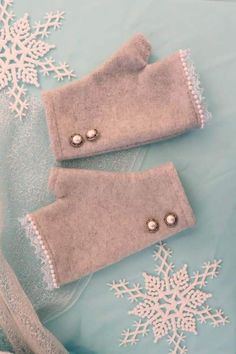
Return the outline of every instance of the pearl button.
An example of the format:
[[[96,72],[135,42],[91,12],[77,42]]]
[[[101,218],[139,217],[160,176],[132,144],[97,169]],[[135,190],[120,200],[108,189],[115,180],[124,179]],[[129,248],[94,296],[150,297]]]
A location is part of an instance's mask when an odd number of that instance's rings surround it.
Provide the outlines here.
[[[177,224],[178,220],[178,218],[176,214],[174,213],[169,213],[165,216],[164,220],[167,226],[172,227],[173,227]]]
[[[71,136],[70,139],[70,144],[74,147],[78,147],[82,145],[84,141],[82,136],[79,134],[75,134]]]
[[[154,219],[149,219],[146,224],[147,224],[148,231],[151,232],[155,232],[159,230],[159,223]]]
[[[86,136],[87,140],[92,141],[96,140],[98,138],[99,134],[97,130],[98,129],[91,129],[87,131]]]

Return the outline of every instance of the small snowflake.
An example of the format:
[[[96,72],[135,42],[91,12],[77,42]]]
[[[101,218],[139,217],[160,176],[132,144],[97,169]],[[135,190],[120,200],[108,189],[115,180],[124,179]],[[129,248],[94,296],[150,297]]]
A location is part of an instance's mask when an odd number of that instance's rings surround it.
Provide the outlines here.
[[[64,12],[47,13],[43,22],[36,22],[31,29],[27,13],[14,22],[14,13],[8,9],[13,5],[13,0],[0,0],[0,90],[8,87],[8,94],[10,101],[10,109],[16,116],[21,118],[26,115],[28,107],[28,102],[26,98],[26,90],[24,83],[40,87],[38,76],[40,71],[45,77],[52,73],[59,80],[66,78],[70,78],[74,76],[73,71],[70,70],[68,64],[64,63],[56,64],[54,59],[50,57],[45,57],[49,51],[56,47],[40,39],[47,37],[52,29],[57,29],[61,27],[64,16]]]
[[[215,310],[206,305],[206,301],[213,295],[202,290],[207,284],[207,280],[217,277],[221,262],[220,260],[216,260],[206,263],[202,267],[204,271],[194,273],[192,277],[189,276],[186,263],[178,272],[173,272],[174,266],[169,260],[172,255],[171,250],[163,243],[159,243],[153,257],[157,263],[156,271],[158,275],[154,276],[143,272],[144,282],[144,288],[139,284],[130,285],[128,281],[122,280],[108,284],[115,293],[116,298],[122,298],[125,294],[130,301],[139,303],[128,313],[141,319],[134,322],[133,328],[123,331],[120,345],[133,345],[137,343],[140,337],[148,334],[150,329],[152,329],[155,343],[166,336],[171,349],[170,354],[186,354],[188,351],[184,343],[185,338],[184,332],[197,334],[197,320],[201,323],[210,322],[215,328],[230,322],[221,309]]]

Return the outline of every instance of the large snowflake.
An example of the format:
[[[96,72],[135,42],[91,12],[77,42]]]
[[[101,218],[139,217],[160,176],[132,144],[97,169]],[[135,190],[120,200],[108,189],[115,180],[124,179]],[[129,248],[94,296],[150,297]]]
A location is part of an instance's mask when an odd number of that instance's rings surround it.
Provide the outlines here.
[[[56,64],[54,59],[46,56],[51,49],[55,48],[55,45],[49,44],[41,39],[48,37],[49,33],[52,29],[57,29],[61,27],[64,13],[58,11],[54,13],[50,13],[46,14],[44,21],[35,23],[31,29],[27,13],[22,17],[14,22],[14,15],[10,8],[13,4],[13,0],[0,0],[0,90],[9,87],[8,91],[8,95],[10,99],[10,109],[17,117],[21,117],[25,116],[28,108],[28,103],[26,97],[26,90],[23,83],[40,87],[38,76],[39,72],[46,76],[52,73],[59,80],[65,78],[70,78],[74,75],[66,63],[62,63]]]
[[[134,322],[134,328],[123,331],[120,345],[133,345],[137,343],[140,337],[148,334],[151,327],[152,329],[155,343],[166,336],[171,349],[171,354],[186,354],[188,351],[184,343],[185,337],[183,332],[189,332],[197,335],[197,320],[201,323],[209,322],[215,327],[226,324],[228,320],[221,309],[215,310],[206,305],[206,301],[213,295],[202,290],[207,284],[207,280],[215,278],[218,274],[221,262],[220,259],[205,263],[202,267],[204,271],[195,273],[190,278],[186,263],[178,272],[173,272],[174,266],[170,261],[172,254],[171,250],[164,243],[159,243],[153,257],[157,263],[156,271],[157,275],[155,276],[143,273],[145,287],[144,288],[139,284],[130,285],[127,280],[114,281],[108,286],[114,291],[117,298],[122,298],[125,294],[131,302],[139,302],[129,313],[140,318],[140,320]]]

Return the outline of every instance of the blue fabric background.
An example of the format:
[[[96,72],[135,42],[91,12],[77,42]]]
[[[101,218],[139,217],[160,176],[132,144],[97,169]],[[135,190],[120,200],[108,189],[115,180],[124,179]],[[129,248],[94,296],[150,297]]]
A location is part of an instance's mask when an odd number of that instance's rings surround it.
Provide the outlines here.
[[[236,52],[235,48],[236,24],[236,5],[232,2],[210,1],[128,0],[89,0],[55,0],[51,2],[44,0],[39,1],[22,0],[14,3],[17,16],[29,11],[32,18],[39,19],[49,10],[62,9],[66,10],[66,19],[62,30],[52,35],[52,42],[57,44],[58,48],[54,55],[67,60],[76,71],[79,77],[89,72],[102,62],[127,39],[136,32],[143,32],[152,43],[153,48],[151,61],[162,58],[180,48],[190,48],[204,88],[209,108],[214,116],[204,130],[198,130],[170,140],[141,148],[146,157],[139,161],[143,165],[133,167],[144,169],[159,165],[164,162],[171,161],[175,163],[197,219],[197,226],[192,230],[188,230],[168,240],[168,245],[173,249],[173,259],[177,268],[187,262],[191,271],[198,270],[205,261],[220,258],[223,262],[219,277],[209,282],[207,289],[214,294],[208,303],[214,307],[221,307],[230,318],[230,324],[224,327],[214,328],[208,325],[198,325],[198,336],[186,334],[186,342],[190,354],[236,354],[236,285],[235,281],[236,261],[235,253],[236,247],[235,217],[236,211],[236,141],[235,137],[236,127]],[[47,322],[48,327],[72,353],[87,354],[107,354],[130,353],[167,354],[169,349],[165,339],[155,345],[151,334],[143,339],[134,347],[118,347],[120,335],[123,329],[131,327],[134,318],[127,313],[133,307],[126,299],[117,300],[108,288],[106,283],[122,278],[142,283],[142,272],[154,273],[153,246],[121,262],[94,274],[79,300],[58,318]],[[53,79],[42,79],[42,88],[55,88],[58,84]],[[44,121],[39,134],[47,134]],[[40,92],[32,88],[31,93],[36,95]],[[46,135],[43,142],[48,145],[48,139]]]

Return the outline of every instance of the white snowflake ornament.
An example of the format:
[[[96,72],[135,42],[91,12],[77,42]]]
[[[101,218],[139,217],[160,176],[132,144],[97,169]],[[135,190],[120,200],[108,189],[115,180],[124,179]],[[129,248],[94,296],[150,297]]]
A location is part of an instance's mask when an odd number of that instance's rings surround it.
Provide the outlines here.
[[[14,13],[8,9],[13,5],[13,0],[0,0],[0,90],[8,87],[8,94],[10,101],[10,110],[15,113],[15,116],[21,118],[25,116],[28,108],[28,102],[26,98],[26,89],[23,84],[29,84],[40,87],[38,76],[40,71],[45,76],[52,74],[59,80],[66,78],[70,78],[75,76],[66,63],[62,63],[56,64],[54,59],[46,56],[50,50],[55,48],[55,45],[51,45],[41,39],[47,37],[52,29],[56,30],[61,27],[64,16],[64,12],[47,13],[43,22],[36,22],[31,30],[28,13],[14,22]]]
[[[215,327],[226,324],[229,320],[224,314],[222,310],[215,310],[206,305],[206,301],[213,295],[202,290],[207,284],[207,280],[217,277],[221,262],[217,260],[203,264],[203,272],[197,272],[191,278],[188,273],[187,265],[183,265],[181,269],[176,272],[173,271],[174,265],[168,261],[172,255],[171,250],[163,243],[159,243],[153,257],[157,263],[156,274],[155,276],[143,273],[144,281],[144,288],[139,284],[130,285],[127,280],[122,280],[108,284],[117,298],[121,298],[126,295],[131,302],[139,302],[128,314],[140,317],[140,321],[135,321],[133,329],[123,331],[120,345],[134,345],[139,341],[140,337],[148,334],[151,328],[154,336],[154,342],[158,342],[162,338],[166,336],[171,349],[170,354],[185,354],[188,352],[187,348],[184,344],[185,339],[184,332],[197,334],[197,320],[201,323],[209,322]]]

